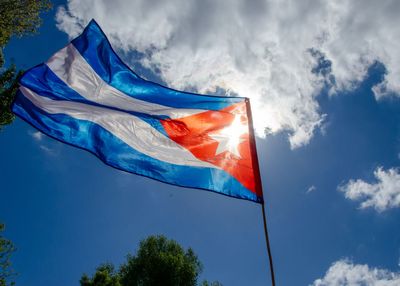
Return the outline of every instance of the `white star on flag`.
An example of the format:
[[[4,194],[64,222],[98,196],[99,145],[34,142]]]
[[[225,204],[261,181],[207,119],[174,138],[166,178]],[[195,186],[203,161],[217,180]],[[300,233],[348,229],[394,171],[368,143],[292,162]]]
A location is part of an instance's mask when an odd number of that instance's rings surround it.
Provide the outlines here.
[[[230,125],[225,128],[220,130],[216,133],[208,134],[212,139],[218,142],[218,145],[215,156],[216,155],[220,154],[226,151],[239,158],[241,157],[239,150],[239,144],[245,140],[240,137],[248,132],[247,126],[242,123],[240,115],[236,115],[234,119]]]

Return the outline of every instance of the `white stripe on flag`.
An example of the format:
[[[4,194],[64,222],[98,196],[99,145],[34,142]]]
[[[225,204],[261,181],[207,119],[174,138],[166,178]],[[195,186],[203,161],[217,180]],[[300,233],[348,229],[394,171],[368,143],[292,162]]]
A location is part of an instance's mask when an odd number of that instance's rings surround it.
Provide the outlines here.
[[[132,111],[156,115],[164,115],[174,119],[206,111],[199,109],[181,109],[173,108],[133,98],[127,95],[106,83],[93,69],[72,44],[69,44],[51,57],[46,64],[59,78],[71,88],[77,92],[83,97],[90,101],[128,111]]]
[[[154,158],[171,164],[212,168],[217,168],[216,166],[200,160],[195,157],[189,151],[165,136],[144,121],[134,116],[127,113],[106,108],[71,101],[57,100],[53,100],[49,98],[41,96],[21,85],[20,90],[26,98],[39,108],[50,114],[65,114],[79,120],[87,120],[99,125],[139,152]]]

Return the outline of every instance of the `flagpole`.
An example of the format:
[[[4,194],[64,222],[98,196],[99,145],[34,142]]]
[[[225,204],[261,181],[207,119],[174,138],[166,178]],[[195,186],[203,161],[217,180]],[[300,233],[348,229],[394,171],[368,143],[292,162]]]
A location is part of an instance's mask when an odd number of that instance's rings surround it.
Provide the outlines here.
[[[255,171],[255,178],[256,188],[260,189],[261,194],[263,194],[261,177],[260,174],[260,170],[258,161],[258,157],[255,139],[254,132],[253,121],[250,103],[250,99],[246,98],[246,106],[248,115],[249,125],[250,144],[252,145],[252,155],[253,167]],[[265,238],[270,270],[272,286],[276,286],[275,281],[275,276],[274,272],[272,255],[271,250],[268,232],[267,226],[265,206],[264,200],[261,201],[262,209],[263,223]]]
[[[268,254],[270,271],[271,275],[272,286],[275,286],[275,278],[273,264],[272,256],[269,238],[267,226],[265,210],[264,202],[261,204],[262,206],[263,224],[267,250]]]

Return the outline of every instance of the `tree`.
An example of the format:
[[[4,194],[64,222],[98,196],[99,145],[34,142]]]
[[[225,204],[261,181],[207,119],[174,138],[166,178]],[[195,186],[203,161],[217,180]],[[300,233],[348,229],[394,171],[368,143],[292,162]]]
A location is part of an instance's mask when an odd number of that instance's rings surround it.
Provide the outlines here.
[[[9,124],[13,121],[15,117],[11,110],[11,106],[16,94],[18,87],[18,79],[21,75],[23,71],[17,72],[14,64],[10,67],[0,74],[0,131],[3,125],[4,126]]]
[[[0,286],[14,285],[14,282],[10,282],[9,280],[15,275],[14,271],[11,268],[11,264],[10,259],[12,254],[15,250],[13,243],[9,240],[3,237],[2,233],[3,233],[5,227],[4,224],[0,224]]]
[[[167,286],[193,286],[197,285],[198,277],[202,270],[202,265],[198,258],[191,248],[185,251],[178,243],[163,236],[151,236],[141,242],[136,255],[128,255],[126,262],[121,265],[117,272],[112,264],[104,264],[97,268],[95,274],[91,278],[84,274],[80,280],[81,286],[156,286],[160,285]],[[222,286],[219,282],[209,283],[205,281],[200,285],[207,286]]]
[[[36,33],[41,24],[40,13],[51,8],[51,4],[49,0],[2,0],[0,3],[0,46],[4,47],[12,36],[23,36],[23,35]]]
[[[81,279],[80,282],[81,286],[122,286],[119,281],[120,281],[120,276],[119,274],[115,272],[114,267],[112,264],[104,264],[102,265],[96,269],[96,272],[92,278],[90,278],[86,275],[84,274]]]
[[[15,65],[5,68],[3,67],[5,62],[3,53],[3,49],[10,39],[14,36],[20,37],[24,35],[36,33],[41,23],[40,13],[47,10],[52,6],[49,0],[1,0],[0,3],[0,130],[1,127],[11,123],[14,119],[14,115],[11,111],[11,105],[15,97],[18,86],[17,82],[22,72],[17,72]]]

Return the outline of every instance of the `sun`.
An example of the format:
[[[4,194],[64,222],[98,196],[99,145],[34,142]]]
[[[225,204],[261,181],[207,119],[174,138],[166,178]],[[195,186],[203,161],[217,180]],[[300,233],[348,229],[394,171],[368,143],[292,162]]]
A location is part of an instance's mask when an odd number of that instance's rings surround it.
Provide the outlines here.
[[[241,159],[241,156],[238,148],[241,142],[245,141],[241,136],[248,133],[248,126],[244,123],[242,119],[243,115],[235,115],[234,119],[230,125],[222,129],[215,133],[209,134],[210,137],[216,141],[218,141],[218,146],[216,150],[216,156],[226,151],[235,156]]]

